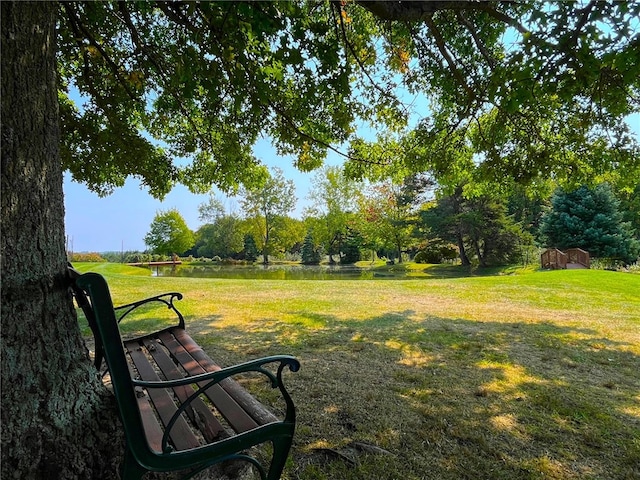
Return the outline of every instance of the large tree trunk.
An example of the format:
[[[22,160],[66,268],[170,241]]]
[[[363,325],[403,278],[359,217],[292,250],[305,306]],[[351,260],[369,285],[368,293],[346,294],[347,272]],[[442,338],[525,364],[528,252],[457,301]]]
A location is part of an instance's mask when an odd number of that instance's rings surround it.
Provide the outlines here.
[[[91,365],[80,332],[66,281],[66,265],[62,173],[58,150],[59,140],[55,58],[55,25],[58,6],[55,2],[1,2],[2,143],[1,202],[2,234],[1,365],[2,397],[2,479],[115,478],[119,452],[123,449],[114,402]]]

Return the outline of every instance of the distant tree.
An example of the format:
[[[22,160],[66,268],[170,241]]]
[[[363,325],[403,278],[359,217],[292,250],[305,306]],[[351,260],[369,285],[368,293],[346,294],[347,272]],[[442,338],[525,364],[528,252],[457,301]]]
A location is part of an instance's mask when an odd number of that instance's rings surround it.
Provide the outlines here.
[[[458,217],[467,236],[467,240],[475,254],[480,266],[485,267],[492,265],[502,265],[518,262],[522,250],[521,246],[530,245],[533,241],[533,237],[522,229],[520,224],[516,223],[512,217],[508,216],[505,200],[497,196],[489,195],[484,195],[467,200],[466,211]]]
[[[192,249],[186,254],[188,254],[200,257],[208,257],[210,258],[214,256],[209,240],[214,234],[215,226],[211,223],[206,223],[208,224],[201,225],[194,234],[195,239],[195,243]]]
[[[590,252],[590,256],[597,257],[619,259],[625,262],[630,262],[637,258],[640,253],[640,243],[634,237],[634,233],[629,223],[624,222],[622,213],[619,209],[620,202],[616,198],[610,186],[604,183],[592,189],[584,186],[569,192],[559,188],[554,194],[551,201],[552,207],[543,217],[540,227],[541,237],[547,246],[561,249],[580,248]]]
[[[361,185],[360,183],[348,178],[340,167],[334,166],[327,166],[314,176],[309,196],[312,205],[306,210],[307,217],[313,225],[314,234],[317,241],[323,245],[325,251],[329,256],[329,263],[334,264],[333,256],[340,254],[348,226],[357,208],[356,202]]]
[[[257,260],[258,256],[258,250],[253,235],[246,233],[244,236],[243,245],[244,245],[242,253],[243,259],[249,261],[253,262]]]
[[[635,234],[636,239],[640,240],[640,183],[639,181],[633,189],[623,189],[616,191],[616,196],[620,201],[620,209],[623,213],[624,221],[629,223]]]
[[[155,253],[167,254],[170,255],[174,253],[179,254],[183,253],[194,245],[195,241],[193,233],[188,227],[184,219],[177,209],[172,209],[157,213],[150,226],[150,230],[144,238],[145,244]]]
[[[310,229],[306,234],[301,251],[302,263],[306,265],[318,265],[321,259],[319,250],[314,241],[313,235]]]
[[[274,254],[283,256],[287,253],[295,255],[300,253],[304,240],[305,235],[307,230],[305,222],[299,219],[288,216],[277,216],[274,221],[274,231],[276,234],[272,236],[271,243],[271,249]]]
[[[198,255],[211,257],[216,256],[223,258],[231,258],[243,250],[243,233],[241,229],[241,221],[239,217],[233,214],[219,216],[214,218],[213,223],[206,224],[200,227],[196,233],[196,242]]]
[[[198,206],[199,219],[206,223],[200,227],[196,233],[196,250],[198,255],[211,257],[216,256],[223,258],[230,258],[240,253],[243,247],[242,243],[243,239],[242,223],[238,215],[233,212],[226,214],[224,202],[214,194],[210,193],[209,198]]]
[[[351,228],[348,228],[342,245],[342,250],[340,260],[340,264],[352,264],[359,261],[361,258],[361,249],[363,245],[363,240],[359,232]]]
[[[537,237],[539,230],[540,222],[545,209],[549,204],[549,199],[556,185],[550,181],[545,184],[540,181],[538,187],[534,189],[515,183],[510,184],[508,189],[504,195],[506,197],[508,214],[529,233]]]
[[[198,206],[199,218],[200,221],[206,223],[214,223],[217,219],[225,214],[225,210],[223,202],[211,192],[207,201],[202,203]]]
[[[414,259],[416,263],[433,263],[437,264],[447,261],[452,261],[458,257],[458,250],[456,246],[437,237],[433,237],[426,240],[420,245]]]
[[[465,234],[463,226],[459,220],[459,216],[462,214],[464,201],[462,194],[462,189],[460,186],[451,194],[438,199],[437,201],[430,202],[430,208],[425,208],[420,211],[420,221],[425,226],[424,231],[431,232],[430,236],[435,239],[441,239],[447,242],[451,242],[457,246],[460,259],[462,265],[467,266],[472,265],[466,250],[465,241]]]
[[[421,212],[421,220],[428,228],[430,239],[439,242],[449,242],[457,245],[462,265],[470,265],[472,257],[482,266],[513,263],[518,259],[523,245],[530,245],[533,241],[533,237],[522,229],[521,225],[507,214],[506,200],[495,193],[485,193],[467,198],[463,193],[462,186],[456,188],[452,194],[439,198],[432,207]]]
[[[285,217],[296,205],[295,188],[293,181],[286,179],[281,169],[273,167],[272,172],[261,187],[243,188],[241,192],[241,204],[247,218],[254,220],[254,227],[258,233],[262,243],[261,247],[264,265],[268,263],[268,255],[274,235],[277,235],[277,217]]]
[[[360,198],[360,215],[364,221],[369,224],[362,233],[369,237],[376,237],[379,245],[394,253],[390,254],[401,262],[403,252],[411,240],[415,217],[415,201],[418,197],[412,194],[411,188],[406,188],[402,185],[397,185],[388,181],[374,185],[369,189],[368,193]]]

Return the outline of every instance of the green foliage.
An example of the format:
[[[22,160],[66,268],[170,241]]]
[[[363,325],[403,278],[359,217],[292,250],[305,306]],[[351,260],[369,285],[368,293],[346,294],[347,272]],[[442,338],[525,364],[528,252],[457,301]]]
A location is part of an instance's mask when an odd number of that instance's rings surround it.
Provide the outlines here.
[[[258,251],[254,237],[248,233],[244,235],[242,256],[244,260],[252,262],[256,261],[258,256]]]
[[[413,219],[413,204],[404,202],[402,186],[387,182],[383,182],[371,186],[366,194],[362,195],[359,200],[359,213],[360,221],[357,228],[367,244],[375,245],[375,250],[384,249],[394,252],[390,255],[401,260],[401,256],[409,241],[412,237]]]
[[[592,189],[584,186],[572,191],[557,190],[551,199],[552,207],[544,216],[540,226],[541,237],[546,244],[560,249],[579,248],[589,251],[591,256],[619,259],[625,262],[631,262],[637,258],[640,253],[640,243],[634,236],[630,224],[623,221],[622,213],[619,209],[620,202],[616,198],[609,184],[602,184]]]
[[[271,245],[270,250],[272,254],[276,255],[280,258],[286,258],[288,253],[297,255],[301,250],[306,232],[306,227],[304,221],[287,216],[279,216],[274,219],[274,229],[270,239]]]
[[[308,231],[305,237],[301,252],[302,263],[306,265],[318,265],[320,262],[320,253],[318,248],[315,244],[312,232]]]
[[[225,214],[225,210],[223,202],[212,193],[210,193],[207,201],[202,203],[198,207],[199,216],[199,220],[206,223],[214,223],[217,219],[221,217]]]
[[[198,191],[208,190],[213,183],[225,190],[237,188],[240,182],[249,186],[258,185],[265,175],[250,150],[261,133],[274,139],[280,154],[297,153],[297,165],[302,169],[317,168],[326,154],[326,144],[344,142],[354,111],[343,99],[348,92],[351,69],[336,49],[338,33],[334,26],[333,8],[326,4],[310,12],[303,2],[268,2],[261,4],[238,2],[170,3],[120,2],[77,2],[60,4],[59,65],[63,162],[76,178],[103,194],[122,184],[128,175],[140,176],[152,194],[161,197],[176,183],[181,182]],[[70,102],[67,89],[72,84],[84,95],[82,109]],[[175,164],[171,158],[189,159],[186,164]],[[157,140],[167,143],[166,149],[155,146]]]
[[[76,262],[91,262],[95,263],[100,262],[106,262],[105,258],[96,252],[86,253],[88,252],[71,252],[69,255],[69,261],[73,263]]]
[[[533,242],[533,237],[527,232],[507,214],[506,199],[500,197],[495,193],[469,197],[463,196],[463,188],[459,186],[452,195],[442,197],[430,207],[420,212],[421,221],[430,238],[442,240],[456,245],[463,265],[471,265],[471,259],[475,259],[480,266],[501,265],[518,262],[522,249]]]
[[[361,260],[361,255],[360,248],[362,244],[362,240],[359,235],[355,232],[349,228],[341,250],[340,264],[353,264]]]
[[[420,120],[414,129],[396,136],[381,135],[374,141],[357,140],[352,142],[347,170],[354,175],[378,179],[414,171],[431,171],[440,184],[455,186],[472,178],[500,182],[515,180],[532,186],[551,176],[564,184],[597,183],[609,178],[631,186],[640,174],[640,148],[624,117],[639,109],[640,69],[637,23],[640,6],[637,2],[549,2],[541,9],[534,3],[502,3],[474,7],[464,2],[450,8],[416,3],[411,6],[378,2],[364,7],[387,19],[413,20],[411,34],[389,25],[385,38],[393,40],[387,50],[405,58],[399,69],[410,91],[425,93],[432,116]],[[473,165],[469,163],[465,151],[474,153]],[[432,9],[432,14],[419,16]]]
[[[349,176],[400,179],[412,172],[431,171],[441,184],[453,186],[465,180],[470,150],[479,169],[472,171],[476,178],[532,182],[552,176],[565,183],[608,180],[625,183],[640,173],[640,151],[623,118],[639,109],[640,71],[637,25],[639,2],[553,2],[542,8],[535,2],[208,2],[193,3],[105,2],[60,2],[57,47],[62,161],[76,179],[105,195],[131,175],[140,178],[154,196],[162,197],[178,182],[196,191],[207,191],[214,184],[227,191],[259,185],[267,173],[250,151],[259,137],[271,137],[280,155],[294,155],[296,167],[306,171],[320,166],[329,148],[350,145],[346,170]],[[373,143],[357,136],[355,126],[371,126],[380,134]],[[413,122],[411,131],[403,129],[418,109],[431,115]],[[82,105],[74,105],[69,92],[72,87],[80,91]]]
[[[307,222],[313,229],[317,242],[323,246],[324,250],[330,257],[330,263],[333,262],[333,255],[339,255],[343,246],[343,241],[347,233],[347,229],[352,221],[361,184],[348,178],[340,167],[331,166],[323,169],[314,176],[310,193],[311,206],[306,210]]]
[[[144,238],[145,243],[154,253],[169,254],[182,254],[193,246],[195,242],[193,234],[177,209],[169,209],[171,210],[158,212],[151,223],[150,230]]]
[[[196,243],[194,248],[198,256],[212,257],[217,255],[223,258],[231,258],[237,255],[243,249],[243,233],[241,229],[241,221],[236,215],[223,215],[214,218],[213,223],[209,223],[201,226],[196,233]]]
[[[436,264],[454,260],[458,257],[458,251],[455,245],[452,244],[436,237],[428,240],[425,245],[422,245],[414,257],[414,262],[419,263],[423,263]]]
[[[297,200],[294,194],[295,187],[292,181],[285,178],[281,169],[275,167],[262,185],[251,188],[242,188],[241,193],[242,198],[241,204],[247,218],[251,220],[255,231],[262,242],[263,263],[268,263],[268,256],[272,243],[273,237],[277,237],[279,233],[278,225],[278,219],[286,216],[295,206]]]

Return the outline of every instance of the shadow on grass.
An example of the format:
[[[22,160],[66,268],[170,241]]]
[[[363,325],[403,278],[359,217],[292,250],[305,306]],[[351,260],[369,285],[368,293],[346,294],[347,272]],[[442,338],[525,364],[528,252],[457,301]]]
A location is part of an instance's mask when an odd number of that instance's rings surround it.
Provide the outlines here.
[[[640,414],[638,406],[640,360],[627,343],[608,340],[595,330],[563,327],[548,323],[533,324],[472,321],[428,316],[419,317],[411,309],[353,321],[320,314],[301,315],[297,322],[285,322],[265,317],[242,328],[217,326],[215,317],[192,320],[188,327],[198,342],[222,364],[231,364],[259,356],[281,353],[295,354],[302,362],[301,372],[286,376],[298,408],[299,426],[287,478],[310,479],[448,479],[471,478],[513,479],[518,478],[638,478],[640,472]],[[355,452],[352,442],[383,448],[386,454]]]
[[[413,278],[436,279],[448,279],[474,277],[494,276],[515,274],[520,271],[533,271],[537,269],[531,266],[527,267],[513,266],[484,267],[441,264],[430,264],[399,263],[392,265],[383,265],[370,268],[376,278],[382,278],[386,276],[390,278]]]

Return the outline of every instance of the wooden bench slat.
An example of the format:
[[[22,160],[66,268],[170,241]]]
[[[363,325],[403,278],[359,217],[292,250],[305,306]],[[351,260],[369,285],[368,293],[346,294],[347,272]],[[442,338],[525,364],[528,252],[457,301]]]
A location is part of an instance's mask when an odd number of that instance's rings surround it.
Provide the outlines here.
[[[219,383],[234,399],[244,410],[250,413],[253,418],[258,424],[262,425],[279,421],[273,413],[268,410],[245,389],[232,379],[226,379]],[[184,329],[174,328],[172,332],[176,339],[184,348],[198,363],[207,372],[221,370]]]
[[[166,389],[150,388],[146,390],[165,428],[168,424],[173,415],[178,410],[172,397]],[[180,416],[173,426],[170,433],[170,439],[177,450],[184,450],[197,447],[200,443],[189,427],[185,419]],[[142,380],[149,381],[157,381],[161,380],[155,371],[142,350],[142,347],[136,342],[127,342],[126,346],[129,350],[130,356]]]
[[[137,397],[137,402],[141,417],[146,439],[151,449],[157,452],[162,452],[162,443],[163,431],[156,419],[153,410],[150,400],[146,394],[142,394]]]
[[[208,387],[205,393],[221,414],[234,430],[239,433],[256,428],[258,425],[252,417],[218,384]],[[190,375],[198,375],[206,372],[192,357],[175,337],[168,332],[160,332],[159,337],[174,356]],[[199,383],[200,387],[206,383]]]
[[[189,405],[185,410],[192,422],[196,424],[203,435],[208,442],[212,442],[221,438],[228,436],[224,428],[206,404],[199,397],[192,400]],[[154,339],[147,338],[143,342],[147,350],[167,379],[173,380],[185,377],[173,361],[165,349]],[[192,386],[173,387],[173,389],[182,405],[195,391]]]

